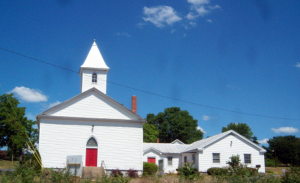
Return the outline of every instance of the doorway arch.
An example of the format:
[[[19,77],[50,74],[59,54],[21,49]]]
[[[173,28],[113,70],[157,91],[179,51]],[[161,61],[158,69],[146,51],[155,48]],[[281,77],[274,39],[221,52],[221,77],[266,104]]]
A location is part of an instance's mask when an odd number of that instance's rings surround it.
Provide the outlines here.
[[[98,149],[98,145],[96,139],[94,137],[90,137],[86,144],[86,166],[93,167],[97,167],[97,163]]]

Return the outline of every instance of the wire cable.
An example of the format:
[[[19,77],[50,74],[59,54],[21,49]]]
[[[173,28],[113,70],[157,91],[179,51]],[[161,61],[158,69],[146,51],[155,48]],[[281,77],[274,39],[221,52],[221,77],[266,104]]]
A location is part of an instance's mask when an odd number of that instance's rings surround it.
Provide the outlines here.
[[[207,108],[228,112],[235,113],[252,116],[267,118],[273,119],[290,120],[296,121],[300,121],[300,119],[292,118],[274,117],[276,116],[263,115],[252,113],[243,112],[222,108],[202,104],[188,101],[175,98],[159,94],[136,88],[129,86],[128,86],[114,82],[107,80],[107,82],[115,85],[130,89],[156,96],[164,98],[190,104]],[[37,59],[33,57],[22,54],[8,49],[0,47],[0,49],[23,57],[49,65],[55,67],[71,72],[78,74],[78,72],[67,68],[63,67],[44,61]]]

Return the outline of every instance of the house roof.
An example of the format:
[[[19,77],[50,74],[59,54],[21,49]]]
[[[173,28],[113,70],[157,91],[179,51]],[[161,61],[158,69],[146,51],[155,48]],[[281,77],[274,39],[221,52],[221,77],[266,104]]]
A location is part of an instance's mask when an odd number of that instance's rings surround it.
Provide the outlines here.
[[[80,66],[80,71],[79,75],[81,75],[82,71],[83,68],[101,70],[109,70],[109,68],[106,64],[99,50],[95,41],[94,42],[91,48],[85,61],[81,67]]]
[[[75,101],[80,98],[93,92],[95,92],[101,96],[108,100],[118,107],[120,109],[124,111],[132,116],[133,116],[138,119],[139,122],[145,123],[146,121],[145,119],[134,113],[130,110],[119,103],[115,100],[110,97],[94,87],[84,92],[79,94],[74,97],[51,108],[37,115],[37,120],[39,124],[40,117],[41,118],[47,116],[49,116],[50,113],[63,107],[68,105],[70,103]],[[100,117],[99,119],[101,119]]]
[[[144,153],[149,152],[147,151],[153,150],[160,153],[180,153],[185,150],[188,146],[188,145],[181,144],[177,144],[161,143],[143,143],[143,145]]]
[[[143,147],[144,151],[144,153],[147,152],[152,149],[157,151],[161,153],[179,153],[192,152],[201,150],[205,150],[205,148],[230,134],[235,135],[239,137],[253,146],[257,148],[261,152],[266,152],[266,150],[238,133],[233,130],[229,130],[229,131],[224,132],[208,138],[200,140],[188,145],[182,144],[172,144],[174,141],[170,144],[158,143],[144,143]]]
[[[183,142],[178,139],[177,139],[172,142],[170,143],[173,144],[177,144],[175,143],[180,144],[185,144]]]

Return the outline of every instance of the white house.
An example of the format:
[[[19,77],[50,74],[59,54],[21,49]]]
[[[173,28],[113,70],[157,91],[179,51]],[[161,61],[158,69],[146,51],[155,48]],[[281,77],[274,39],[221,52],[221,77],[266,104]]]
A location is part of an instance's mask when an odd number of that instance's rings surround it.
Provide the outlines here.
[[[182,163],[187,162],[194,162],[195,168],[197,168],[199,172],[207,172],[207,169],[214,167],[224,167],[229,165],[226,163],[232,155],[239,155],[242,163],[248,166],[255,168],[257,164],[261,166],[259,170],[260,173],[265,173],[265,165],[264,154],[266,150],[234,131],[231,130],[202,140],[200,140],[195,142],[191,144],[187,145],[178,140],[176,140],[171,143],[144,143],[143,148],[143,161],[146,162],[156,163],[164,172],[175,172]]]
[[[134,169],[141,172],[143,168],[142,160],[143,156],[143,126],[145,120],[136,114],[136,97],[133,97],[133,112],[122,105],[113,99],[106,95],[106,80],[109,69],[104,61],[98,48],[95,41],[84,63],[80,68],[81,84],[81,93],[70,99],[37,115],[37,119],[39,130],[39,149],[44,167],[53,168],[66,168],[66,157],[74,155],[82,155],[82,167],[89,166],[99,167],[105,164],[106,170],[117,169],[123,170]]]

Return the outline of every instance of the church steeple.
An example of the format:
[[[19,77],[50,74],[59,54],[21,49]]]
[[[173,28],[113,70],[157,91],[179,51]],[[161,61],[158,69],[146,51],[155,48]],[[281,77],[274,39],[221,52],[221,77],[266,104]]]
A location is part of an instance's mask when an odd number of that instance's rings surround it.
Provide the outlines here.
[[[83,92],[89,89],[94,87],[106,94],[106,88],[107,74],[109,70],[109,68],[106,64],[99,50],[95,41],[94,39],[94,42],[90,51],[85,61],[81,67],[80,66],[80,70],[79,74],[81,77],[81,92]]]

